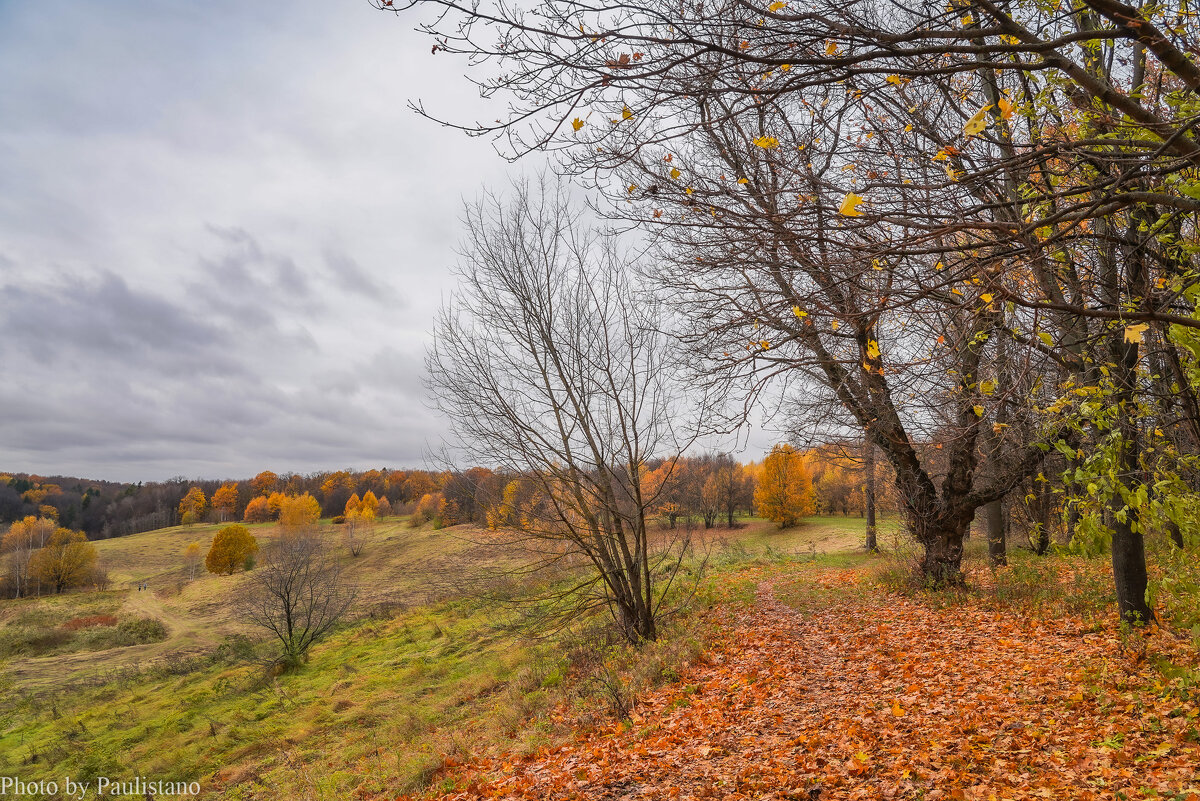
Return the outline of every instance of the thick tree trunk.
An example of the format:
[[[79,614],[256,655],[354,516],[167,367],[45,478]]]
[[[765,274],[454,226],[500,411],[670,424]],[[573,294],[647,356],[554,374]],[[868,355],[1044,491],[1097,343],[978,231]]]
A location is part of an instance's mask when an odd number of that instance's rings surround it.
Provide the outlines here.
[[[954,533],[951,529],[945,529],[937,534],[934,538],[924,543],[925,551],[921,563],[921,568],[924,575],[933,585],[939,587],[959,585],[963,583],[961,568],[963,531]]]
[[[1003,502],[1000,498],[985,505],[984,512],[987,535],[989,563],[993,566],[1002,566],[1007,564],[1005,528],[1004,523]]]
[[[972,514],[968,513],[949,519],[942,518],[935,521],[929,521],[922,525],[914,519],[914,534],[925,550],[920,563],[921,571],[927,582],[936,587],[958,586],[963,583],[961,568],[964,535],[970,526]]]

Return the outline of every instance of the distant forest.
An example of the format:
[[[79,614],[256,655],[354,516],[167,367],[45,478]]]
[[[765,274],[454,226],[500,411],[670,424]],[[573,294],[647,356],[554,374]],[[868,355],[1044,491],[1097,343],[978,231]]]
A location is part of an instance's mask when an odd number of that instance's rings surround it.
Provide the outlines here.
[[[443,475],[421,470],[386,470],[346,471],[277,475],[268,471],[248,480],[189,480],[179,476],[162,482],[123,483],[64,476],[45,476],[15,473],[0,473],[0,528],[31,515],[55,518],[61,526],[84,531],[90,539],[104,539],[181,524],[181,502],[195,486],[209,499],[223,487],[233,486],[237,496],[233,508],[209,510],[212,520],[241,519],[248,502],[264,490],[297,495],[307,492],[320,500],[324,516],[340,515],[351,495],[372,491],[379,497],[389,497],[397,507],[412,503],[446,483]]]

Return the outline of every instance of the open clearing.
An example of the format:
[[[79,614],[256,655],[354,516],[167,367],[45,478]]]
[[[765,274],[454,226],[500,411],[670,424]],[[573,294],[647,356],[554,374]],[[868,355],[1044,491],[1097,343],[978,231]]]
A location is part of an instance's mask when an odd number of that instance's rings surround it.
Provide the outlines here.
[[[118,589],[0,604],[0,631],[34,619],[49,624],[99,612],[162,620],[170,633],[161,643],[10,659],[0,674],[0,773],[24,779],[134,775],[201,783],[203,798],[260,799],[528,798],[629,799],[647,798],[842,799],[1168,798],[1200,801],[1200,668],[1191,645],[1168,635],[1123,638],[1113,622],[1110,572],[1104,560],[1044,558],[1013,550],[1013,566],[995,572],[981,566],[981,542],[972,539],[970,591],[949,595],[891,592],[900,562],[861,553],[862,519],[813,518],[787,531],[756,520],[739,529],[698,532],[688,572],[706,564],[706,575],[688,613],[675,620],[661,641],[637,650],[605,646],[588,627],[544,640],[529,640],[513,628],[521,611],[465,594],[460,576],[499,557],[482,530],[413,528],[394,520],[378,525],[361,557],[346,562],[363,595],[355,619],[316,647],[302,670],[271,679],[262,672],[263,646],[254,647],[228,609],[243,577],[185,576],[181,552],[190,541],[208,542],[217,526],[172,529],[98,543]],[[896,541],[895,521],[883,522],[879,540],[886,547]],[[626,719],[613,708],[613,689],[632,706]]]

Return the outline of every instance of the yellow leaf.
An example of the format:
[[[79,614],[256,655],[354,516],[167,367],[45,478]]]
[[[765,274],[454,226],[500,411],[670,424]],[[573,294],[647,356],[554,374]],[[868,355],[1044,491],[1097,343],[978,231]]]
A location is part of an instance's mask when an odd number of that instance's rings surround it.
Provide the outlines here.
[[[1041,341],[1048,347],[1053,346],[1053,340],[1050,334],[1046,332],[1038,332],[1038,336]]]
[[[836,331],[840,328],[840,324],[837,320],[833,320],[832,322],[831,320],[831,326],[832,330]]]
[[[1007,121],[1012,119],[1014,112],[1014,107],[1011,101],[1006,97],[1001,97],[998,102],[998,107],[1000,111],[1002,119]]]
[[[1144,341],[1144,332],[1150,327],[1144,323],[1139,323],[1126,326],[1124,332],[1124,341],[1128,343],[1140,343]]]
[[[880,349],[876,340],[868,340],[867,353],[867,357],[874,359],[880,357]]]
[[[977,135],[987,127],[987,113],[991,106],[991,104],[978,110],[967,122],[964,126],[964,135],[969,136]]]
[[[784,64],[779,68],[783,71],[790,71],[792,65],[788,64]]]
[[[686,193],[690,195],[691,194],[693,193],[693,188],[689,186],[685,188]]]
[[[673,179],[678,179],[681,175],[680,171],[676,168],[672,168],[670,171],[670,177]]]
[[[634,184],[630,184],[628,188],[628,193],[632,193],[637,189],[637,185]]]
[[[974,412],[976,416],[982,418],[984,415],[984,406],[976,405],[972,407]]]
[[[858,206],[864,202],[864,197],[852,192],[846,195],[839,209],[839,213],[844,216],[861,216],[862,212],[858,210]]]
[[[890,75],[886,77],[886,82],[893,85],[900,86],[902,82],[900,76],[896,75]]]
[[[944,270],[944,265],[942,261],[939,261],[935,266],[935,270],[940,271]]]
[[[583,126],[585,124],[583,120],[577,117],[573,120],[572,124],[574,131],[580,130]]]
[[[994,380],[989,379],[980,383],[980,391],[985,395],[990,395],[994,392],[996,384]]]
[[[783,9],[787,4],[778,0],[772,3],[768,7],[768,11],[773,13]]]
[[[766,149],[774,149],[778,147],[779,143],[777,138],[772,136],[763,136],[754,139],[753,142],[756,146]]]
[[[744,177],[742,177],[738,179],[737,183],[740,184],[748,184],[748,179]]]
[[[894,699],[891,709],[892,714],[896,717],[901,717],[905,715],[905,711],[900,705],[898,699]]]
[[[990,293],[984,293],[979,297],[986,303],[991,303],[993,299],[994,295]]]
[[[832,56],[838,54],[838,47],[836,43],[830,40],[827,44],[825,52],[828,55]]]
[[[798,318],[803,318],[808,315],[807,311],[802,310],[799,306],[793,306],[792,309],[793,314]]]
[[[627,106],[623,108],[622,119],[626,120],[630,119],[635,115]]]
[[[765,351],[770,349],[770,345],[769,341],[763,339],[760,343],[762,347]]]

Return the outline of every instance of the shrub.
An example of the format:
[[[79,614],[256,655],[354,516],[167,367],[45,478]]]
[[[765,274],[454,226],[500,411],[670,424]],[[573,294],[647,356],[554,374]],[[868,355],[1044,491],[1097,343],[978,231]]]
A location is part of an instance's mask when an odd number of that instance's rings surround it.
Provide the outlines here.
[[[75,618],[64,623],[61,628],[71,631],[100,626],[105,626],[109,627],[117,625],[118,620],[114,615],[101,614]]]
[[[147,617],[126,619],[117,626],[117,636],[120,645],[132,645],[143,644],[165,640],[168,636],[166,625],[156,618]]]

